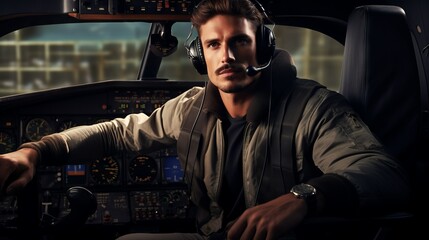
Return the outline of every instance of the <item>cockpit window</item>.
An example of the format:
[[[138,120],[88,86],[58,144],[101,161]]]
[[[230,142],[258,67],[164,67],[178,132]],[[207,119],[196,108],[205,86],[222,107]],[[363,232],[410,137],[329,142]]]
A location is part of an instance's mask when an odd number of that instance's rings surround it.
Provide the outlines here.
[[[150,23],[80,23],[78,24],[68,24],[46,25],[22,29],[11,33],[0,38],[0,96],[36,91],[58,87],[118,79],[136,79],[140,65],[141,57],[145,47],[150,27]]]
[[[22,29],[6,35],[0,38],[0,96],[5,96],[67,86],[110,80],[130,80],[137,79],[143,53],[145,49],[150,29],[150,23],[135,22],[122,22],[120,23],[75,23],[40,26]],[[314,79],[334,90],[338,90],[342,61],[343,45],[323,34],[307,29],[277,25],[274,29],[277,46],[290,52],[297,67],[299,77]],[[188,39],[191,30],[190,23],[181,22],[173,24],[172,33],[178,40],[177,51],[169,56],[163,58],[158,74],[159,78],[179,80],[206,80],[206,76],[199,75],[192,65],[187,57],[184,44],[195,37],[195,33]]]
[[[316,80],[332,90],[338,91],[342,65],[344,47],[341,43],[326,35],[316,31],[302,28],[276,25],[274,29],[276,37],[276,45],[279,47],[289,51],[297,67],[298,77],[303,78]]]

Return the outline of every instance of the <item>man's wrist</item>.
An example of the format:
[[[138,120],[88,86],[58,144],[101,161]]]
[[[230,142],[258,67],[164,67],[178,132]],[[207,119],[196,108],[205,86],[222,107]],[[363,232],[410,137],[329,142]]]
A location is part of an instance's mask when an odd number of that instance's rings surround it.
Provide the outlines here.
[[[309,184],[304,183],[300,183],[292,187],[290,191],[294,196],[305,201],[307,205],[307,216],[315,215],[317,211],[317,200],[316,196],[317,192],[316,188]]]
[[[28,161],[34,166],[36,166],[39,161],[40,157],[40,151],[36,148],[24,146],[23,146],[18,149],[18,151],[19,151],[26,155],[28,157]]]

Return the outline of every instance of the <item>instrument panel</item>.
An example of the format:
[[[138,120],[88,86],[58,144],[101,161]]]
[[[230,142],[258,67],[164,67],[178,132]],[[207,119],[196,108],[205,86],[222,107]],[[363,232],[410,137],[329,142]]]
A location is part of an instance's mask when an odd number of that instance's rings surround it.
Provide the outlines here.
[[[86,221],[88,226],[100,225],[109,226],[132,226],[134,230],[157,222],[178,221],[179,225],[188,222],[192,222],[193,217],[186,186],[183,182],[183,172],[178,159],[175,146],[146,154],[130,153],[122,153],[100,159],[82,159],[79,164],[72,163],[63,166],[39,165],[36,176],[38,197],[40,199],[38,220],[45,214],[59,218],[71,211],[64,193],[72,186],[83,186],[93,192],[98,202],[97,211]],[[132,113],[142,113],[149,114],[171,98],[196,85],[203,86],[203,82],[155,80],[157,81],[113,81],[70,87],[44,92],[7,97],[0,102],[0,154],[12,151],[24,142],[40,140],[43,136],[78,126],[106,121]],[[0,228],[14,228],[19,217],[19,205],[16,197],[2,197],[0,201]]]

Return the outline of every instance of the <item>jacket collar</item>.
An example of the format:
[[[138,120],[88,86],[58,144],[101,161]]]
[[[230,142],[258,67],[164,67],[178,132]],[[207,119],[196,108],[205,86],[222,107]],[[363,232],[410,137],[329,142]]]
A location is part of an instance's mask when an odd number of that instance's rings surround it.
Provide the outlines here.
[[[271,106],[272,108],[276,106],[280,97],[288,92],[293,87],[296,77],[296,70],[295,66],[291,64],[290,54],[283,50],[276,50],[273,56],[273,59],[269,67],[262,71],[256,87],[259,90],[256,94],[249,108],[246,118],[248,122],[259,122],[265,119],[268,114],[268,109],[271,99]],[[227,114],[218,90],[210,81],[206,88],[206,99],[202,108],[206,111],[215,113],[217,117],[223,120],[226,119]]]

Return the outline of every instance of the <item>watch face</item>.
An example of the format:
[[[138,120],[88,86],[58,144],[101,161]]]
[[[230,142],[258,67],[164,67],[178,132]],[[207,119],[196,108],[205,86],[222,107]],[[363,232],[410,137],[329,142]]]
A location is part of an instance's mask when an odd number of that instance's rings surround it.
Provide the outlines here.
[[[316,193],[316,189],[312,186],[308,184],[297,184],[299,185],[295,185],[291,190],[292,193],[296,196],[300,198],[306,198],[309,196],[315,195]]]

